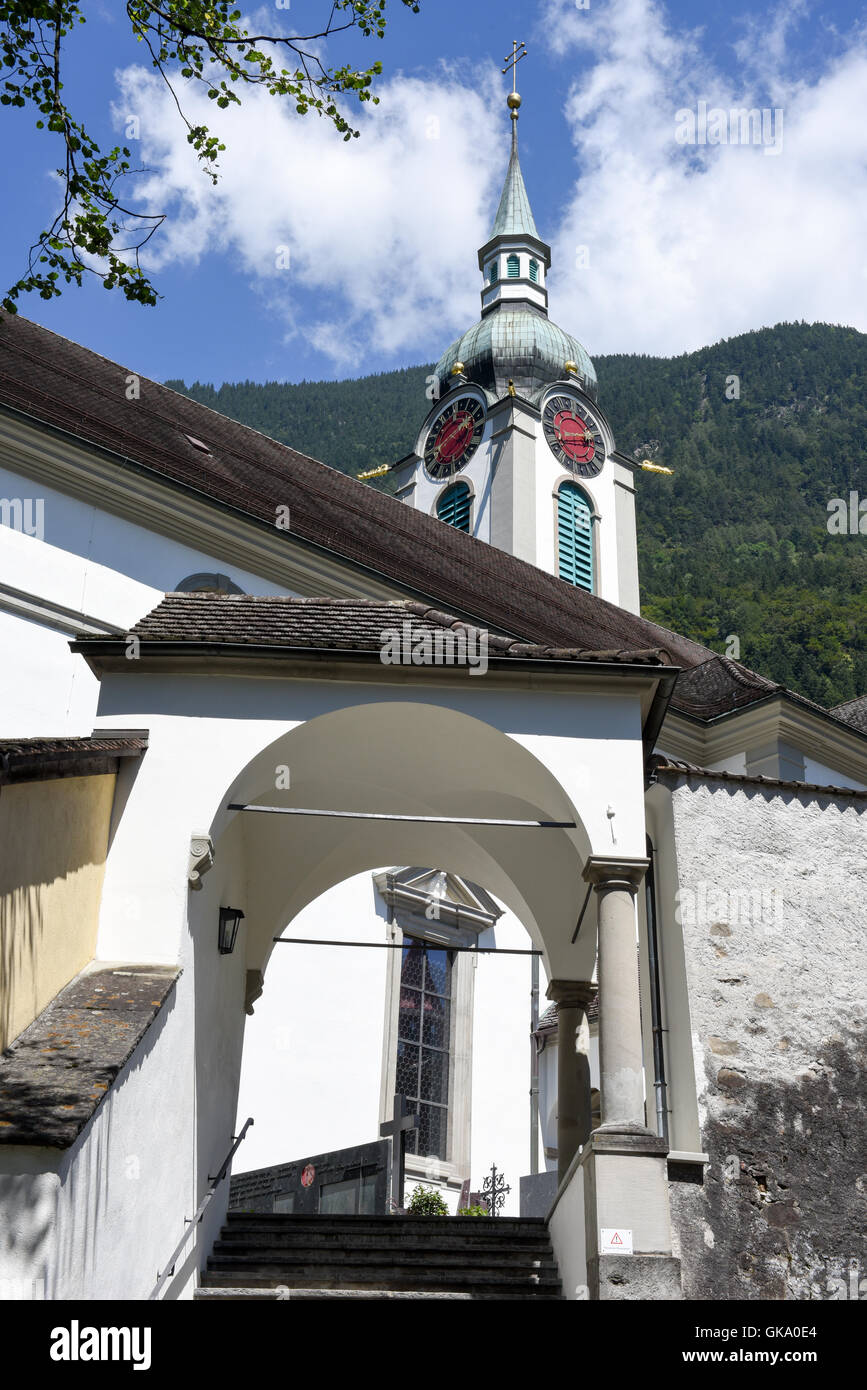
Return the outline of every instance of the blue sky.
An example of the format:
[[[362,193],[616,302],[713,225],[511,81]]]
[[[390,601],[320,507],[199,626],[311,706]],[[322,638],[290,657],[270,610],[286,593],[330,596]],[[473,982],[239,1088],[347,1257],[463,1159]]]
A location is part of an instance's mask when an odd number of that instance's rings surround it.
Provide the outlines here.
[[[476,248],[486,237],[502,183],[509,140],[502,61],[515,36],[531,50],[517,71],[524,102],[519,128],[523,169],[540,231],[553,246],[550,315],[594,352],[679,352],[783,318],[847,322],[867,331],[867,280],[862,249],[867,218],[867,9],[851,0],[791,0],[777,8],[712,0],[590,0],[590,4],[423,0],[418,16],[393,5],[385,41],[334,41],[332,59],[380,57],[382,105],[362,108],[362,138],[344,147],[315,116],[299,118],[256,95],[226,119],[222,183],[214,191],[191,157],[183,128],[128,28],[122,5],[87,4],[87,22],[69,42],[66,97],[105,144],[119,139],[128,113],[140,117],[141,137],[135,148],[150,171],[138,197],[169,216],[154,244],[153,274],[163,297],[154,310],[130,304],[95,281],[50,303],[26,296],[20,311],[52,329],[158,379],[296,380],[358,375],[435,358],[479,313]],[[8,191],[0,237],[1,277],[9,283],[22,272],[27,245],[53,214],[54,137],[35,131],[32,113],[3,109],[3,183]],[[676,138],[676,112],[697,110],[701,101],[725,111],[739,106],[779,111],[777,150],[737,142],[686,146]],[[303,32],[324,14],[322,0],[294,0],[289,11],[266,5],[254,13],[261,27],[288,24]],[[189,111],[218,123],[213,105],[188,95]],[[280,247],[289,249],[289,267],[274,264]]]

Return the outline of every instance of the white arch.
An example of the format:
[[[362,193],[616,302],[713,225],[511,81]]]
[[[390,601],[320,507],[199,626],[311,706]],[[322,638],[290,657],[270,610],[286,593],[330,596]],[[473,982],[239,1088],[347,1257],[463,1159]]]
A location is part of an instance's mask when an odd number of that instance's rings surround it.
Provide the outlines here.
[[[346,707],[301,723],[263,748],[236,777],[215,817],[210,831],[219,857],[221,839],[239,816],[247,883],[247,968],[264,969],[276,934],[311,901],[350,875],[387,864],[417,863],[450,869],[484,886],[514,910],[543,952],[550,973],[589,979],[595,947],[588,931],[576,945],[570,943],[584,891],[580,872],[591,846],[580,815],[553,773],[515,739],[479,719],[445,707],[410,700]],[[228,811],[228,803],[237,803],[429,816],[570,821],[575,829],[531,829],[273,815]],[[277,789],[278,768],[289,768],[289,790]]]

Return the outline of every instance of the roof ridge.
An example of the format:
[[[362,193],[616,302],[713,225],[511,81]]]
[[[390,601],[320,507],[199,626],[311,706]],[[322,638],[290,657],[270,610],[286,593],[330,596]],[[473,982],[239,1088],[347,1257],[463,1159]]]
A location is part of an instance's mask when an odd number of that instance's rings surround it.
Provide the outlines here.
[[[852,796],[858,798],[867,798],[867,788],[855,788],[788,779],[769,777],[764,774],[741,773],[719,769],[710,769],[662,754],[653,754],[651,761],[654,774],[667,772],[688,777],[693,776],[711,780],[716,779],[725,781],[834,795]]]

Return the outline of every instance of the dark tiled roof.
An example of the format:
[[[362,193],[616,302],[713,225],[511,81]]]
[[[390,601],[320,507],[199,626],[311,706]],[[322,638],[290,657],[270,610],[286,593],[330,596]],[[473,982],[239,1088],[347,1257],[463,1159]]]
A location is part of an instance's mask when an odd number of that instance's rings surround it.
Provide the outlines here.
[[[707,718],[752,703],[769,694],[780,691],[784,688],[725,656],[715,655],[709,659],[684,671],[678,679],[672,704],[700,718]]]
[[[653,755],[652,764],[654,774],[676,778],[690,777],[743,784],[764,786],[774,790],[788,790],[815,795],[822,795],[861,798],[867,797],[867,790],[856,789],[834,785],[773,778],[758,774],[746,774],[706,769],[685,761],[672,759],[661,755]]]
[[[710,657],[708,649],[606,602],[496,548],[141,376],[139,400],[126,400],[126,377],[136,364],[120,366],[25,319],[8,316],[0,322],[0,403],[116,454],[127,467],[136,466],[267,524],[273,534],[277,507],[290,507],[290,529],[283,532],[288,548],[301,539],[372,571],[402,588],[471,617],[481,625],[539,644],[593,650],[667,649],[674,665],[691,666]],[[190,436],[208,445],[207,455],[190,442]]]
[[[136,363],[116,364],[17,315],[0,320],[0,405],[113,453],[120,467],[138,470],[199,494],[208,501],[265,526],[273,536],[278,508],[289,508],[290,529],[278,532],[290,549],[299,544],[315,546],[396,586],[495,632],[507,633],[534,646],[589,652],[667,652],[670,663],[685,669],[702,668],[692,679],[679,678],[672,706],[706,719],[731,711],[782,688],[707,648],[603,600],[195,402],[141,376],[138,400],[127,400],[127,377]]]
[[[402,624],[408,623],[413,634],[453,632],[467,635],[473,630],[454,616],[413,600],[381,601],[377,600],[236,595],[208,593],[172,593],[130,630],[144,642],[228,644],[319,650],[381,653],[385,631],[402,632]],[[489,658],[667,664],[667,653],[660,649],[636,651],[563,648],[524,643],[476,629],[487,641]],[[105,636],[83,635],[76,646],[82,651],[106,645]]]
[[[74,776],[98,775],[115,769],[118,758],[138,756],[147,748],[148,738],[144,735],[125,737],[95,737],[35,738],[0,740],[0,784]]]
[[[181,971],[174,967],[126,965],[84,972],[71,982],[0,1056],[0,1144],[30,1145],[66,1148],[71,1145],[107,1094],[110,1087],[163,1006]]]
[[[834,707],[830,712],[839,720],[847,724],[861,732],[867,735],[867,694]]]

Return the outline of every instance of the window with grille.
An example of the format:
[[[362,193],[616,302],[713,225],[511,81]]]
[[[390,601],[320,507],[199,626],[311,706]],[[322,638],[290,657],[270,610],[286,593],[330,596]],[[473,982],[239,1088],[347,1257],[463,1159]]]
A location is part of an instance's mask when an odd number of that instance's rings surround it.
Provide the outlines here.
[[[507,273],[509,278],[518,278],[520,269],[519,257],[515,254],[510,254],[507,260]]]
[[[538,263],[535,259],[531,259],[529,263],[529,276],[531,281],[538,282],[539,274],[539,267]]]
[[[592,508],[584,492],[573,482],[564,482],[559,489],[557,499],[558,553],[558,569],[559,577],[574,585],[593,592],[594,585]]]
[[[406,1152],[446,1160],[448,1147],[449,1087],[451,1048],[451,1028],[452,974],[455,953],[406,938],[402,954],[395,1091],[406,1096],[408,1113],[420,1115],[420,1128],[407,1133]]]
[[[470,528],[470,516],[471,494],[468,484],[461,482],[447,489],[440,497],[437,503],[437,515],[440,520],[461,530],[469,532]]]

